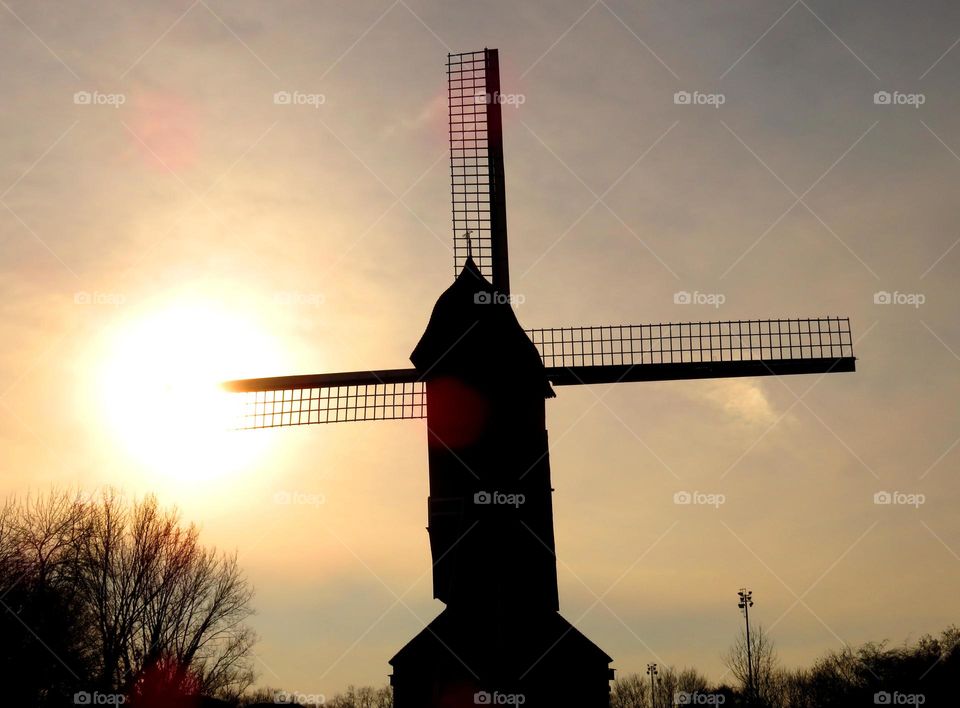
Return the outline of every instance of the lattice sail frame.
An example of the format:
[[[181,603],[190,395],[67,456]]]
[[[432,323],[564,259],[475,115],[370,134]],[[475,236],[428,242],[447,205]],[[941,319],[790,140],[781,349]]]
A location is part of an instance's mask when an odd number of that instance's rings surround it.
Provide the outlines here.
[[[355,421],[417,419],[426,417],[426,391],[423,382],[411,382],[367,384],[344,386],[331,386],[243,392],[238,394],[243,397],[231,427],[238,429],[254,429]]]
[[[454,278],[461,270],[467,257],[471,254],[481,273],[502,293],[509,294],[509,273],[507,258],[503,139],[500,99],[499,62],[497,50],[485,50],[448,55],[448,103],[452,221],[454,241]]]
[[[576,327],[526,330],[538,350],[547,368],[590,366],[736,362],[741,361],[776,361],[802,359],[852,358],[852,342],[849,318],[824,318],[724,321]]]
[[[822,318],[697,322],[555,328],[526,330],[546,366],[548,380],[557,385],[747,376],[759,376],[854,371],[855,362],[849,318],[830,317]],[[232,427],[240,429],[267,428],[338,422],[426,418],[427,404],[425,385],[416,369],[387,370],[243,380],[225,383],[225,387],[242,395]]]

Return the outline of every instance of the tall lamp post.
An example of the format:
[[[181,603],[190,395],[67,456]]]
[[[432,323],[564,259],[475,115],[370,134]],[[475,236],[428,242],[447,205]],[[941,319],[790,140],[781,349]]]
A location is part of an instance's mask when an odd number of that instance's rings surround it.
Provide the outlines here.
[[[648,663],[647,668],[647,672],[650,677],[651,687],[651,708],[656,708],[655,678],[658,674],[657,663]]]
[[[747,692],[748,704],[752,704],[754,695],[754,677],[753,672],[752,649],[750,637],[749,612],[749,608],[753,606],[752,591],[746,588],[742,588],[738,591],[739,601],[738,606],[742,611],[745,619],[748,672],[748,681]]]

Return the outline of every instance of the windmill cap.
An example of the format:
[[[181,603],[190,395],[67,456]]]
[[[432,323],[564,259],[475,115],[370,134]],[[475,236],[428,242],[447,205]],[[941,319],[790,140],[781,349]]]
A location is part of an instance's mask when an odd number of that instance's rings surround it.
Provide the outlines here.
[[[432,377],[452,375],[465,380],[495,380],[516,385],[521,379],[526,385],[542,379],[542,386],[547,387],[544,367],[539,353],[522,327],[509,303],[498,297],[493,285],[485,278],[474,260],[468,257],[455,281],[438,298],[424,333],[410,357],[416,368]]]

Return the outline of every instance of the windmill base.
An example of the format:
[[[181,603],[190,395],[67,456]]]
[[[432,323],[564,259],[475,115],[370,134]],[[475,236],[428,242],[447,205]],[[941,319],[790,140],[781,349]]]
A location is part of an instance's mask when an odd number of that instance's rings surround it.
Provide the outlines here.
[[[447,608],[391,659],[394,708],[457,708],[480,705],[523,706],[527,708],[553,708],[567,705],[582,708],[609,708],[609,683],[614,675],[608,664],[613,660],[556,612],[534,617],[521,615],[508,620],[454,612]]]

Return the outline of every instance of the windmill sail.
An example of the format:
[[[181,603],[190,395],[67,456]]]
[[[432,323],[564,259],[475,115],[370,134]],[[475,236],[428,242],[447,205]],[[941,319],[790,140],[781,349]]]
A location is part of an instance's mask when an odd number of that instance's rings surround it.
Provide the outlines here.
[[[540,352],[550,381],[555,385],[567,385],[645,381],[780,375],[809,373],[850,372],[855,370],[849,318],[832,317],[808,319],[745,320],[556,328],[528,330],[528,334]]]
[[[830,317],[824,318],[720,321],[555,328],[525,330],[541,355],[550,382],[557,386],[647,381],[849,372],[856,371],[849,318]],[[425,388],[419,372],[412,368],[237,380],[224,383],[224,389],[244,395],[236,428],[247,429],[339,422],[426,418],[427,403]]]
[[[415,369],[383,370],[237,380],[224,383],[222,388],[241,395],[233,427],[240,429],[252,429],[354,421],[426,418],[426,393]]]
[[[479,51],[448,55],[448,97],[452,214],[454,237],[454,275],[459,274],[470,253],[481,272],[501,294],[509,294],[509,278],[505,200],[504,166],[498,53],[495,48]]]

